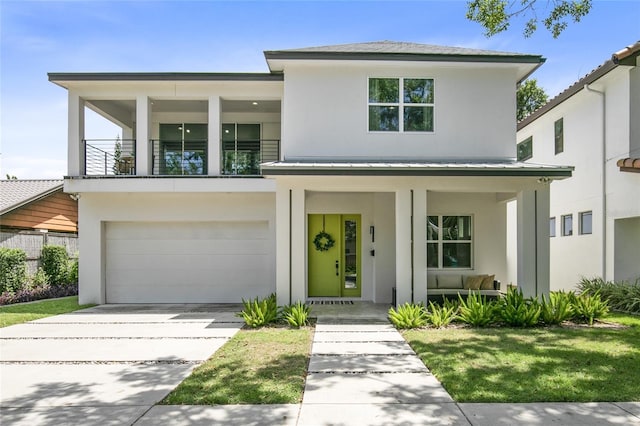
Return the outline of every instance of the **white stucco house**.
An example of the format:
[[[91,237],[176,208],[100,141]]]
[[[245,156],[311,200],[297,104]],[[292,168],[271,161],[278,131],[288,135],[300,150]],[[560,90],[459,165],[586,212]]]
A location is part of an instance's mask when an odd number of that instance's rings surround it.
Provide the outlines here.
[[[397,303],[426,300],[429,280],[450,275],[492,274],[504,283],[507,275],[507,201],[517,200],[517,282],[529,296],[549,291],[549,182],[571,176],[572,167],[516,162],[516,85],[544,63],[542,56],[386,41],[265,52],[268,73],[49,73],[49,80],[68,90],[69,123],[67,192],[79,196],[80,262],[80,303],[182,302],[232,302],[276,292],[279,304],[323,298],[390,302],[395,287]],[[85,140],[84,114],[87,107],[122,127],[122,141]]]
[[[573,178],[552,184],[550,199],[550,273],[552,290],[573,289],[582,277],[603,277],[608,280],[635,280],[640,278],[640,41],[618,52],[600,66],[568,88],[518,124],[518,159],[533,163],[575,165]]]

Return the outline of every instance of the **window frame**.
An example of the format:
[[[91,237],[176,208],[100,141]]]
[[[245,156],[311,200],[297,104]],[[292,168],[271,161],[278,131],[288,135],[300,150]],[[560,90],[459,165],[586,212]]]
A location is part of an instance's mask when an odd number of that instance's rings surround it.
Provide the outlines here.
[[[564,132],[563,117],[562,117],[555,121],[554,122],[554,151],[555,155],[557,155],[564,152]]]
[[[590,211],[585,211],[581,212],[578,214],[579,224],[579,235],[591,235],[593,232],[593,213],[590,209]],[[587,214],[591,217],[589,229],[589,232],[585,232],[584,227],[584,223],[583,219]]]
[[[473,214],[456,214],[447,213],[443,214],[427,214],[426,218],[427,232],[425,237],[426,252],[428,256],[429,249],[428,248],[429,244],[437,244],[438,267],[428,266],[428,258],[426,263],[428,270],[473,270],[475,261],[474,250],[475,246],[474,239],[475,227]],[[444,240],[442,231],[443,225],[443,217],[456,217],[468,217],[470,230],[469,232],[470,238],[462,240]],[[469,244],[469,266],[454,267],[450,266],[444,266],[444,252],[443,247],[445,243],[462,244]],[[435,240],[429,238],[429,218],[434,216],[438,218],[438,238]]]
[[[532,158],[533,156],[533,136],[530,136],[525,139],[517,144],[517,149],[516,153],[517,157],[517,161],[522,162],[526,161]],[[524,145],[529,143],[530,147],[528,150],[528,156],[521,158],[520,155],[520,147],[522,146],[526,146]]]
[[[573,234],[573,214],[567,214],[561,216],[561,236],[572,236]],[[570,219],[571,228],[570,226],[571,229],[567,231],[566,223],[566,219]]]
[[[435,102],[436,94],[436,85],[435,78],[431,77],[399,77],[391,76],[385,77],[381,76],[371,77],[367,77],[367,94],[366,99],[367,103],[366,112],[366,125],[368,133],[383,134],[435,134],[436,112]],[[404,80],[431,80],[433,99],[431,103],[410,103],[404,101]],[[398,113],[398,130],[371,130],[370,125],[370,107],[393,107],[397,109]],[[398,102],[370,102],[369,97],[370,86],[371,81],[376,79],[397,80],[398,84]],[[405,114],[404,112],[406,107],[430,107],[432,120],[431,126],[431,130],[414,131],[405,129]]]
[[[549,236],[552,237],[556,237],[557,231],[557,223],[555,215],[549,218]]]

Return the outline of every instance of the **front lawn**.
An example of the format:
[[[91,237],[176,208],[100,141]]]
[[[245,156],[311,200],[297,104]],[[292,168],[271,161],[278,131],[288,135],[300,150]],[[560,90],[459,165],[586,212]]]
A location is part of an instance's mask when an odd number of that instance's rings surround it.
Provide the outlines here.
[[[201,366],[197,367],[192,374],[163,400],[162,404],[172,405],[176,404],[197,405],[226,404],[270,404],[301,403],[308,365],[313,333],[310,327],[300,329],[268,328],[241,330]]]
[[[640,317],[620,314],[610,314],[605,321],[623,323],[626,327],[558,327],[525,329],[503,328],[469,328],[417,329],[404,332],[405,338],[427,366],[457,402],[532,402],[565,401],[583,402],[596,401],[640,401]]]
[[[78,305],[78,296],[73,296],[51,300],[44,300],[35,302],[4,306],[0,308],[0,328],[37,319],[70,312],[90,307],[95,305]]]

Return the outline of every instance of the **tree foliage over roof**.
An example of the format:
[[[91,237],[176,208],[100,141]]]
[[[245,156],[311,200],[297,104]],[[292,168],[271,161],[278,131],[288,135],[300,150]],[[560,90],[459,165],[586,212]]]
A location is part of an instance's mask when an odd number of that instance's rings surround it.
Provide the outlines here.
[[[517,121],[521,121],[536,110],[542,106],[547,102],[548,97],[544,90],[537,85],[537,79],[529,79],[522,83],[517,90]]]
[[[576,23],[590,12],[592,5],[592,0],[478,0],[470,0],[467,4],[467,19],[478,23],[485,28],[485,36],[490,37],[507,30],[514,17],[529,17],[524,27],[523,36],[530,37],[537,29],[540,21],[555,39],[567,28],[569,19]],[[543,14],[539,17],[538,12],[543,9]]]

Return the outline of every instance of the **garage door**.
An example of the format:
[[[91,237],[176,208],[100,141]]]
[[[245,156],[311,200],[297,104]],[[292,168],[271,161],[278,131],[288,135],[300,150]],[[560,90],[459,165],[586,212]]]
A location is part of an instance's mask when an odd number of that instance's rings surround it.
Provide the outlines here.
[[[267,295],[275,290],[275,265],[271,253],[273,244],[270,237],[267,221],[222,221],[218,222],[191,222],[187,223],[163,222],[144,223],[136,222],[107,222],[105,233],[106,241],[106,303],[170,303],[239,302],[243,298],[250,298]]]

